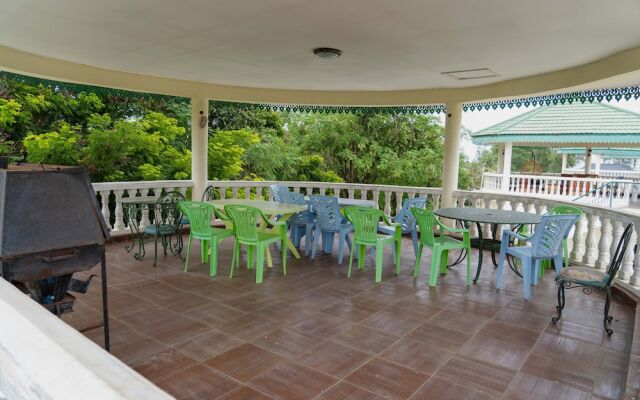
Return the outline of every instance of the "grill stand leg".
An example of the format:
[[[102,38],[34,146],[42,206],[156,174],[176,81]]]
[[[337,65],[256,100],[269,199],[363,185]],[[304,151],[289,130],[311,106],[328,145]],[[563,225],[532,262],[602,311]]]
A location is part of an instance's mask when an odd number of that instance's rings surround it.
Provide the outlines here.
[[[109,320],[108,313],[108,303],[107,284],[106,261],[106,256],[103,248],[101,264],[101,275],[102,289],[103,311],[104,342],[105,350],[110,352]]]

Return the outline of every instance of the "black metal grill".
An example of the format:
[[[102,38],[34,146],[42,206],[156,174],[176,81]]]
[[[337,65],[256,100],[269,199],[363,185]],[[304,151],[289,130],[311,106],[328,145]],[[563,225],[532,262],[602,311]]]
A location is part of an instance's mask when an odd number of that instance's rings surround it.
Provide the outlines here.
[[[74,297],[68,291],[86,292],[90,279],[84,282],[73,279],[73,273],[90,270],[100,262],[101,268],[103,303],[103,323],[105,335],[105,348],[109,350],[108,314],[105,251],[105,243],[110,237],[108,228],[99,209],[95,193],[83,168],[43,165],[10,165],[7,169],[0,169],[0,276],[11,282],[59,317],[62,313],[72,311]]]

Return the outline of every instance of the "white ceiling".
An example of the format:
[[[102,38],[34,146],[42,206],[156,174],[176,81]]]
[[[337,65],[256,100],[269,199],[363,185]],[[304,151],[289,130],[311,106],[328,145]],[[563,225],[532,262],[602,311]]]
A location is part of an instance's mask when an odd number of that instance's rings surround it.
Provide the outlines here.
[[[40,55],[106,68],[149,75],[228,85],[271,88],[319,90],[398,90],[474,86],[576,66],[640,45],[640,0],[543,0],[529,1],[495,0],[472,1],[464,0],[187,0],[0,0],[0,45]],[[470,69],[488,67],[500,77],[459,81],[440,73],[446,71]],[[343,56],[335,60],[322,60],[312,55],[312,48],[322,46],[343,49]]]

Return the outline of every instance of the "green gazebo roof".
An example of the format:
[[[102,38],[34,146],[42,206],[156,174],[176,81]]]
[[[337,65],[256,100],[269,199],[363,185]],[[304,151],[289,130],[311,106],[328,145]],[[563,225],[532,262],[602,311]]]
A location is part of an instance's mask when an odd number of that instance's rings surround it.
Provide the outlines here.
[[[615,107],[607,104],[597,103],[574,103],[570,104],[543,106],[527,112],[510,119],[471,134],[474,144],[492,144],[512,142],[516,145],[535,146],[550,146],[557,147],[561,146],[592,147],[589,145],[608,147],[612,145],[616,147],[640,147],[640,114]]]
[[[618,148],[592,148],[592,154],[596,154],[605,156],[609,157],[620,158],[640,158],[640,149]],[[586,152],[586,148],[582,147],[583,148],[562,148],[557,150],[558,154],[579,155],[584,155]]]

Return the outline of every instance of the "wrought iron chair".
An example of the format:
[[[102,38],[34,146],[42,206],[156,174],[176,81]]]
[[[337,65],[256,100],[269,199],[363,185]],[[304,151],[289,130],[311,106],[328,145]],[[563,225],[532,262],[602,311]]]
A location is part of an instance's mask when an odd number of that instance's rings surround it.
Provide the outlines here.
[[[377,209],[366,207],[347,207],[345,210],[345,217],[353,224],[354,230],[354,245],[358,251],[358,269],[364,269],[366,246],[372,247],[376,250],[375,273],[375,283],[381,282],[382,272],[382,259],[385,245],[393,245],[395,250],[394,260],[395,258],[396,275],[399,275],[400,265],[401,228],[399,224],[391,223],[385,213]],[[393,236],[385,234],[378,234],[378,228],[381,220],[389,226],[395,228],[395,233]],[[348,277],[350,277],[352,268],[354,249],[351,250],[349,260]]]
[[[226,215],[233,221],[233,232],[236,238],[235,242],[230,275],[232,279],[234,269],[239,268],[240,258],[240,245],[246,245],[251,251],[248,251],[249,265],[252,259],[253,250],[254,248],[257,260],[256,267],[256,283],[261,283],[263,279],[264,261],[265,252],[268,252],[268,245],[272,243],[280,243],[282,251],[282,257],[283,275],[286,275],[286,263],[287,249],[286,244],[287,236],[286,223],[278,221],[269,221],[265,215],[258,209],[253,207],[238,205],[226,205],[224,209]],[[258,229],[258,223],[260,220],[275,226],[279,226],[279,233],[263,232]]]
[[[410,234],[412,239],[415,257],[417,257],[419,244],[418,243],[418,236],[416,220],[411,211],[412,208],[425,208],[427,199],[424,197],[418,197],[405,200],[401,210],[396,216],[391,218],[391,222],[400,223],[402,234]],[[395,228],[380,224],[377,231],[390,235],[395,235]]]
[[[203,202],[214,200],[217,194],[216,192],[216,188],[210,185],[205,188],[201,200]]]
[[[311,257],[313,258],[317,255],[318,237],[322,236],[323,249],[325,253],[330,253],[333,246],[334,235],[338,233],[339,237],[338,245],[339,247],[338,256],[338,263],[341,264],[343,260],[344,248],[345,241],[350,251],[353,251],[350,238],[348,234],[354,230],[353,225],[346,220],[341,213],[337,198],[332,196],[314,195],[310,195],[310,201],[311,211],[315,213],[316,217],[316,224],[315,233],[313,236]]]
[[[139,203],[123,203],[123,216],[125,224],[130,228],[132,243],[124,248],[127,252],[131,252],[137,245],[137,249],[133,254],[135,259],[139,261],[143,259],[145,255],[145,250],[144,246],[145,240],[144,233],[138,222],[142,217],[142,213],[146,211],[146,205]]]
[[[203,253],[207,255],[210,251],[211,256],[210,265],[210,276],[217,276],[218,243],[224,239],[233,236],[233,231],[219,228],[215,228],[211,226],[212,217],[217,213],[213,205],[203,202],[193,202],[183,201],[179,203],[180,210],[188,216],[191,222],[190,231],[187,247],[187,251],[185,263],[185,272],[188,271],[189,260],[192,240],[194,238],[201,241],[201,245],[204,249]],[[207,247],[210,249],[207,253]]]
[[[560,319],[565,305],[565,289],[581,288],[585,294],[591,294],[594,289],[605,292],[605,301],[603,322],[605,331],[609,337],[614,331],[608,326],[612,322],[612,318],[609,313],[611,298],[611,287],[620,267],[633,232],[633,224],[629,223],[626,227],[616,247],[616,249],[606,271],[602,271],[594,268],[573,266],[562,268],[556,281],[558,285],[558,303],[556,316],[551,319],[555,325]]]
[[[466,285],[468,288],[471,284],[470,256],[471,252],[470,232],[469,229],[457,229],[451,228],[441,223],[431,211],[421,208],[411,208],[410,210],[418,224],[420,231],[420,238],[418,251],[413,276],[415,279],[418,275],[424,246],[430,247],[432,251],[432,259],[429,278],[429,286],[436,286],[438,273],[446,274],[447,270],[447,263],[449,250],[463,249],[467,251],[466,263]],[[463,235],[463,241],[444,235],[444,231],[461,234]],[[434,234],[434,229],[437,225],[440,234],[437,238]]]
[[[557,275],[562,270],[562,242],[579,217],[578,215],[544,215],[532,236],[527,237],[508,229],[504,229],[502,236],[498,269],[496,277],[496,289],[500,289],[502,285],[502,276],[506,256],[509,255],[518,258],[522,261],[524,296],[525,300],[531,300],[531,291],[532,275],[534,283],[538,283],[536,278],[539,273],[540,260],[553,259]],[[509,246],[510,237],[516,238],[521,242],[530,242],[531,246]]]
[[[307,210],[295,214],[287,220],[287,224],[290,228],[290,237],[293,244],[299,249],[300,247],[302,237],[305,236],[305,251],[308,256],[312,247],[310,246],[316,222],[315,216],[311,211]],[[303,193],[289,192],[285,192],[281,198],[283,203],[301,205],[305,205],[306,203]]]
[[[152,224],[144,228],[144,234],[154,241],[154,267],[157,263],[157,259],[158,241],[161,240],[165,257],[168,249],[175,255],[180,255],[182,248],[182,230],[181,226],[182,218],[182,212],[179,207],[178,203],[185,200],[184,196],[178,192],[169,192],[159,197],[154,206],[153,213],[154,220]],[[174,236],[176,237],[176,244],[172,245],[171,241]]]

